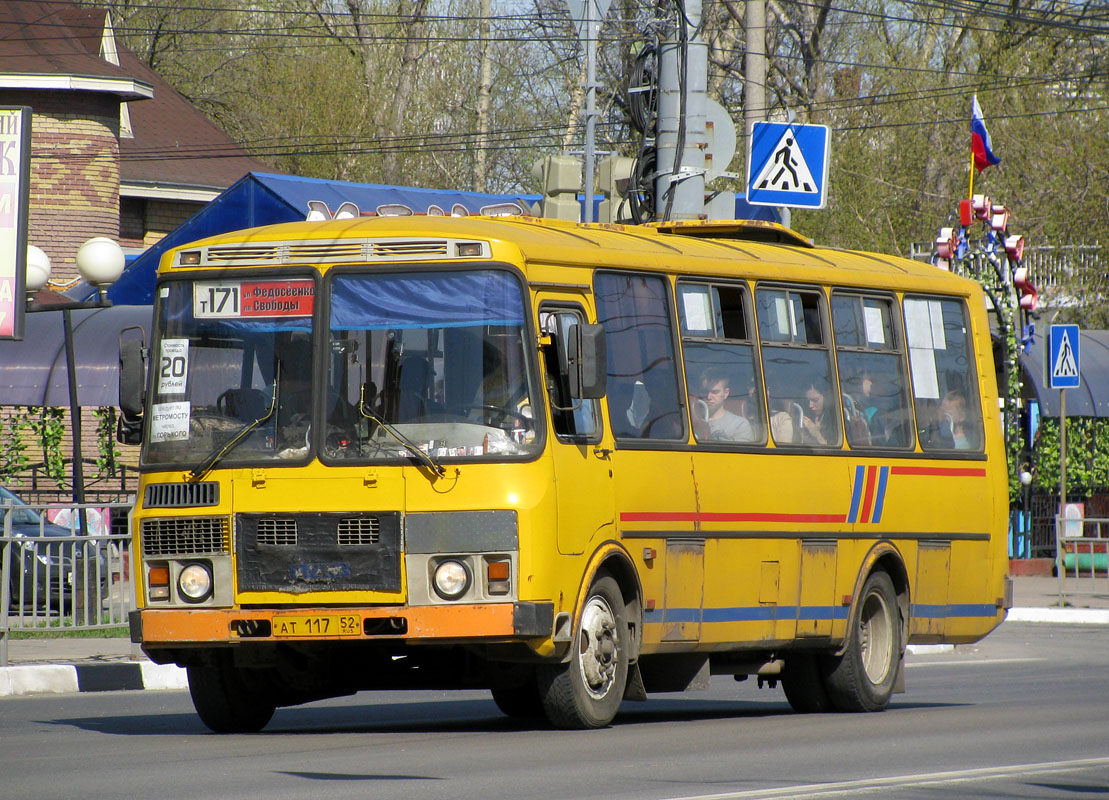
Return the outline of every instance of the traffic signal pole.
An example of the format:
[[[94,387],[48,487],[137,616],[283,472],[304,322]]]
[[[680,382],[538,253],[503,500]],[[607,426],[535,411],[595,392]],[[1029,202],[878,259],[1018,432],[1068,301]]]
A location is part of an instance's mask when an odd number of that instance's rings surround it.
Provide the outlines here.
[[[699,36],[702,7],[701,0],[688,0],[684,5],[684,14],[679,14],[676,33],[663,43],[660,51],[657,148],[657,176],[655,186],[655,218],[663,220],[692,220],[705,218],[705,152],[708,142],[706,127],[707,73],[708,46]]]

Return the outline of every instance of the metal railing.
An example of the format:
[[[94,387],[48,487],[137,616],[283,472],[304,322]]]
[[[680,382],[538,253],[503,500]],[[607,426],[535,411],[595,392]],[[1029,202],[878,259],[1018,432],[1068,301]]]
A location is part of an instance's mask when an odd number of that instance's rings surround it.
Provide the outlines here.
[[[129,503],[45,505],[14,505],[4,502],[0,507],[4,522],[0,530],[0,667],[8,664],[8,643],[11,632],[46,632],[109,629],[127,625],[128,613],[134,606],[134,593],[131,579]],[[88,532],[80,529],[79,518],[87,520]]]
[[[1109,594],[1109,518],[1089,518],[1079,519],[1056,516],[1056,570],[1058,581],[1059,606],[1067,605],[1067,596],[1082,595]]]

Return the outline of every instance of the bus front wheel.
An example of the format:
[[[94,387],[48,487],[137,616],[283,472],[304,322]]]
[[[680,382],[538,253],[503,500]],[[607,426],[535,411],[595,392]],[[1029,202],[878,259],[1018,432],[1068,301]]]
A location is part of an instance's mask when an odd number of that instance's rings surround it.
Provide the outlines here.
[[[840,711],[855,712],[881,711],[887,706],[893,691],[901,656],[903,632],[900,611],[892,581],[885,571],[876,571],[867,578],[853,615],[847,648],[843,654],[825,659],[825,683],[832,705]]]
[[[251,733],[259,731],[271,720],[277,705],[264,693],[254,688],[227,659],[218,659],[212,664],[189,666],[187,670],[190,692],[194,706],[201,720],[208,728],[217,733]]]
[[[596,578],[591,586],[581,613],[570,659],[563,663],[541,666],[537,676],[540,697],[547,717],[555,727],[569,729],[585,729],[602,727],[610,723],[619,709],[627,683],[629,652],[629,633],[623,596],[615,579],[605,573]]]

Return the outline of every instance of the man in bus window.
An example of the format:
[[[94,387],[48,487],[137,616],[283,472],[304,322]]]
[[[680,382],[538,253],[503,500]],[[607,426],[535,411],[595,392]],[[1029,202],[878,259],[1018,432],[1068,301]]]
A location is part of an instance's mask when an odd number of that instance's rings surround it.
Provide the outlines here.
[[[698,423],[707,423],[708,439],[737,442],[753,442],[755,438],[751,424],[747,419],[728,410],[724,403],[731,395],[730,377],[724,370],[718,367],[708,367],[703,372],[701,378],[701,398],[697,404]]]

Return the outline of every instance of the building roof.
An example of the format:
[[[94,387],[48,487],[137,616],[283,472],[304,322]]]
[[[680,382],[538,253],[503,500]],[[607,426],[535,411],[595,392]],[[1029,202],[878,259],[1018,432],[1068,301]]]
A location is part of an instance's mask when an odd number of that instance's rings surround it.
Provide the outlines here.
[[[274,172],[268,165],[251,157],[184,97],[130,52],[120,48],[121,65],[154,87],[154,98],[128,105],[134,138],[121,139],[121,181],[123,196],[167,197],[208,201],[252,171]],[[180,192],[166,196],[165,191],[183,188],[207,190],[207,194],[196,198],[182,197]]]
[[[207,202],[249,172],[271,169],[245,152],[184,97],[123,46],[115,42],[107,10],[39,0],[0,0],[0,90],[49,91],[89,91],[115,94],[128,103],[124,113],[129,117],[131,134],[121,133],[121,195],[126,196]]]
[[[30,0],[0,0],[0,79],[0,89],[93,91],[117,94],[123,99],[137,99],[151,96],[153,87],[138,80],[136,76],[101,56],[101,43],[105,36],[107,17],[106,10]]]

